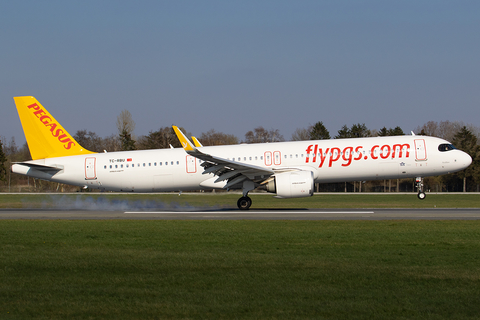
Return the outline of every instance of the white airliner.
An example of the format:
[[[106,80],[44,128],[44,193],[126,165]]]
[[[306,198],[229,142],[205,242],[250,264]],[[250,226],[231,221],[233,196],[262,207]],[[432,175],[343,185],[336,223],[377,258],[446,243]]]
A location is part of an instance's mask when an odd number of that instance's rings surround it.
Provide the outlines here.
[[[237,202],[239,209],[249,209],[252,203],[247,193],[261,185],[269,192],[276,193],[276,198],[312,197],[315,183],[392,179],[401,178],[416,178],[419,199],[425,198],[422,181],[423,177],[450,173],[464,169],[473,161],[468,154],[455,148],[450,142],[438,138],[425,136],[403,136],[301,141],[220,146],[203,146],[194,138],[194,145],[177,127],[173,127],[184,148],[96,153],[84,149],[48,112],[34,97],[27,96],[14,98],[30,151],[33,160],[12,164],[12,172],[50,181],[109,191],[140,192],[154,192],[200,190],[217,188],[243,190],[243,195]]]

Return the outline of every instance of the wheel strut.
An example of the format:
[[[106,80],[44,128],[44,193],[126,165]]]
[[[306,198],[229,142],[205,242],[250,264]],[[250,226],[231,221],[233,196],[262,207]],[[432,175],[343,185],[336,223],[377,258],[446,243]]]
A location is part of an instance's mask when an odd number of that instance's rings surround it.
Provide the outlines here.
[[[417,199],[424,200],[426,197],[426,195],[424,191],[423,190],[423,181],[422,177],[417,177],[416,180],[416,184],[418,192],[417,197],[419,198]]]

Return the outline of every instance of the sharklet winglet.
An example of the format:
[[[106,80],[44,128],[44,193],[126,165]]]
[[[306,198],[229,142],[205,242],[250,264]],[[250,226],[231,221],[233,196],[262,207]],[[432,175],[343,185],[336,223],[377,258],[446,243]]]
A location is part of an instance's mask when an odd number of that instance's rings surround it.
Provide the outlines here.
[[[193,144],[183,133],[177,126],[172,126],[183,148],[186,152],[189,152],[196,151],[196,147]]]
[[[203,147],[203,146],[200,142],[196,137],[192,136],[192,138],[193,142],[196,147]]]

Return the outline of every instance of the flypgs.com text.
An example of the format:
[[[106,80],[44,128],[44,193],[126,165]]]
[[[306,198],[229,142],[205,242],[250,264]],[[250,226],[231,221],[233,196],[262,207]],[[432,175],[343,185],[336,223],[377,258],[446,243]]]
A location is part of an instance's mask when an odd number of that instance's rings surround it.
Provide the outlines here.
[[[306,163],[314,163],[319,162],[319,168],[323,167],[327,162],[330,168],[333,164],[338,161],[342,162],[341,166],[346,167],[351,165],[353,161],[366,160],[370,157],[372,160],[392,158],[390,159],[401,158],[408,158],[410,154],[410,144],[406,143],[405,144],[383,145],[384,146],[374,145],[370,150],[366,151],[363,146],[351,147],[346,147],[342,150],[340,147],[324,148],[326,149],[321,148],[317,145],[309,145],[306,150]]]

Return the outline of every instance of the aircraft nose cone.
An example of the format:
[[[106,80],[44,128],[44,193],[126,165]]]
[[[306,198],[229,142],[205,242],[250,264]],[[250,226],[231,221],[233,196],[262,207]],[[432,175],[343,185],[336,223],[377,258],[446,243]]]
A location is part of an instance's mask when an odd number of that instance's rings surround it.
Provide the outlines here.
[[[457,160],[457,162],[463,167],[461,168],[466,168],[472,163],[472,159],[468,153],[462,152],[462,153]]]

